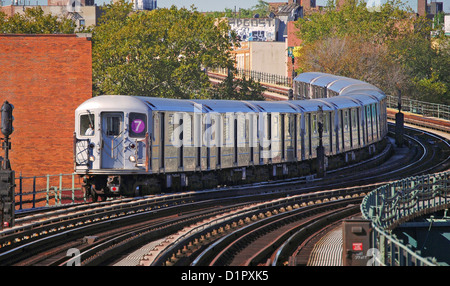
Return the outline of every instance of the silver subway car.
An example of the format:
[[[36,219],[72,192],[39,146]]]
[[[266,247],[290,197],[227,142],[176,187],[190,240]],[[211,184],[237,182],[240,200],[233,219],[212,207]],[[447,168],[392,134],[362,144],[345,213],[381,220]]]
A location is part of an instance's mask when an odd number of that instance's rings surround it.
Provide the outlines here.
[[[382,91],[369,84],[351,79],[320,73],[303,73],[294,80],[294,87],[299,98],[309,98],[308,100],[270,101],[190,100],[111,95],[98,96],[84,102],[75,110],[74,157],[75,172],[83,177],[85,192],[95,198],[121,195],[134,196],[150,194],[167,190],[198,189],[243,182],[250,182],[282,177],[313,174],[317,149],[321,138],[328,161],[339,161],[342,156],[353,157],[355,152],[369,148],[382,141],[387,133],[386,108],[386,97]],[[319,125],[323,127],[320,139]]]

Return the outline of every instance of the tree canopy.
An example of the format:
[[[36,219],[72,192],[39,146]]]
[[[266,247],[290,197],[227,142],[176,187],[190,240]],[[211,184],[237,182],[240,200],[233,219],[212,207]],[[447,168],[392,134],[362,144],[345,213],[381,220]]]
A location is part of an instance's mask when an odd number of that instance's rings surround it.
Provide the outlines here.
[[[259,15],[260,18],[267,17],[268,17],[269,13],[269,3],[262,0],[258,0],[258,4],[257,4],[252,7],[248,9],[240,8],[236,11],[230,8],[225,8],[224,12],[217,11],[208,13],[208,15],[213,17],[216,18],[222,17],[235,18],[237,17],[242,18],[252,18],[256,15]]]
[[[43,10],[40,6],[25,9],[24,13],[16,13],[10,17],[9,17],[4,13],[0,11],[0,33],[19,34],[74,34],[76,27],[74,21],[68,18],[54,16],[50,14],[44,14]]]
[[[296,23],[302,43],[301,48],[297,49],[297,60],[300,64],[299,72],[308,71],[321,71],[364,80],[379,87],[388,93],[396,94],[399,89],[403,95],[408,95],[413,98],[446,104],[450,104],[450,48],[449,39],[439,33],[434,32],[430,21],[423,17],[418,17],[399,0],[390,0],[381,6],[368,8],[363,0],[347,0],[343,6],[336,8],[334,1],[329,1],[324,13],[310,13]]]
[[[226,22],[205,16],[194,8],[189,9],[172,7],[146,11],[133,12],[131,4],[123,0],[107,5],[101,23],[93,29],[93,64],[94,94],[124,94],[148,96],[182,98],[211,98],[213,93],[222,92],[213,89],[206,72],[207,68],[223,67],[232,69],[234,65],[234,59],[231,53],[232,46],[237,44],[234,39],[233,33]]]
[[[262,99],[261,93],[263,89],[260,84],[250,79],[232,79],[216,86],[212,85],[206,71],[211,68],[228,68],[231,74],[235,73],[234,58],[231,52],[233,46],[238,45],[234,33],[225,21],[213,18],[200,13],[193,7],[189,9],[172,7],[150,11],[133,11],[133,4],[125,0],[120,0],[102,7],[103,13],[97,25],[83,30],[92,34],[93,95],[108,94],[118,94],[180,98]],[[67,17],[58,17],[43,13],[41,6],[26,9],[23,13],[17,13],[10,17],[0,11],[0,33],[31,34],[72,34],[76,32],[75,22]]]

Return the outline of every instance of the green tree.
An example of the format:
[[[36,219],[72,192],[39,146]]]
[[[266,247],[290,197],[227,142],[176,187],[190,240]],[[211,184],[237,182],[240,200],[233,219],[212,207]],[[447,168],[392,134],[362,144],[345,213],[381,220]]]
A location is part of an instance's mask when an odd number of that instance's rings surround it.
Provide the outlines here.
[[[334,0],[329,0],[328,4],[325,9],[325,13],[309,12],[305,17],[298,20],[296,25],[299,29],[299,37],[306,43],[311,43],[329,37],[337,37],[352,36],[371,41],[384,42],[395,39],[406,30],[410,28],[414,20],[411,16],[412,10],[404,8],[404,4],[399,0],[389,0],[377,9],[368,10],[366,2],[359,0],[347,0],[337,10]]]
[[[258,0],[258,4],[257,4],[254,6],[252,8],[254,14],[259,14],[260,17],[267,17],[269,13],[269,6],[268,2],[266,2],[262,0]]]
[[[233,64],[233,59],[230,53],[234,37],[230,37],[231,31],[226,23],[205,16],[194,9],[190,10],[184,8],[178,9],[174,6],[169,9],[159,9],[151,11],[132,12],[132,5],[122,0],[115,3],[107,5],[102,22],[93,31],[93,62],[94,94],[123,94],[165,97],[188,98],[208,98],[211,85],[204,68],[226,67]]]
[[[398,63],[403,69],[408,76],[408,80],[401,83],[405,86],[409,96],[415,99],[446,104],[450,104],[450,39],[443,34],[438,32],[441,27],[433,27],[430,20],[420,17],[414,23],[414,29],[411,29],[399,36],[397,40],[391,42],[389,47],[390,51],[389,60]]]
[[[7,17],[6,14],[0,12],[0,33],[23,34],[74,34],[76,27],[74,21],[68,18],[54,16],[50,14],[45,14],[41,7],[37,6],[38,7],[26,8],[23,14],[17,13],[10,17]]]
[[[241,79],[236,77],[236,71],[234,68],[230,68],[227,76],[225,80],[217,85],[219,86],[211,91],[211,99],[218,99],[241,100],[265,100],[263,93],[266,89],[258,82],[256,82],[250,78],[248,80],[245,76]]]
[[[369,82],[379,87],[387,93],[396,94],[398,89],[405,95],[418,99],[444,103],[450,98],[450,47],[449,40],[438,33],[433,33],[430,21],[423,17],[417,17],[398,0],[392,0],[375,9],[367,9],[365,1],[355,0],[349,0],[337,10],[332,0],[323,13],[314,13],[307,15],[296,23],[299,30],[299,37],[304,41],[297,60],[300,64],[300,71],[322,71],[364,80]]]
[[[269,3],[261,0],[258,0],[258,4],[248,9],[245,9],[241,8],[237,11],[234,10],[230,8],[225,8],[225,11],[221,12],[220,11],[216,11],[208,13],[208,15],[215,18],[224,17],[233,18],[237,17],[244,18],[253,18],[255,14],[258,14],[260,18],[261,17],[268,17],[269,11]]]

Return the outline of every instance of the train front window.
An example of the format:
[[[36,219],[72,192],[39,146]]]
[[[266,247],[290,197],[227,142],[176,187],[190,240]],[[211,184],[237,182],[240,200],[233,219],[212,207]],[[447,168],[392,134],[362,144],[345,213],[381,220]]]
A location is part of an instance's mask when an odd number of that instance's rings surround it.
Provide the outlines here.
[[[119,136],[121,133],[121,117],[116,115],[111,115],[106,117],[106,135],[111,136]]]
[[[129,118],[129,136],[134,138],[139,137],[145,137],[145,136],[147,132],[147,118],[146,114],[136,113],[130,113]]]
[[[80,116],[80,135],[85,136],[93,136],[94,134],[94,127],[95,119],[93,114],[86,114]]]

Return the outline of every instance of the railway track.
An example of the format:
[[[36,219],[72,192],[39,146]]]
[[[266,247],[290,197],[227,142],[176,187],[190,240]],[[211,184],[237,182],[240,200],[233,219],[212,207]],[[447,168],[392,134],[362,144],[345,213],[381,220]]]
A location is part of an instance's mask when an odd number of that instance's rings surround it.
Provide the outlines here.
[[[239,232],[234,232],[213,244],[198,256],[191,265],[224,266],[222,265],[239,266],[276,265],[281,258],[276,254],[287,239],[292,243],[299,244],[312,233],[329,224],[329,222],[354,214],[358,212],[358,206],[351,203],[361,201],[354,198],[341,201],[331,201],[307,206],[300,208],[271,215],[249,226],[244,228]]]
[[[363,195],[383,183],[393,178],[419,174],[425,171],[433,172],[448,166],[449,147],[447,140],[419,131],[410,130],[408,137],[408,147],[403,148],[404,154],[395,154],[388,160],[374,157],[372,164],[377,167],[354,173],[355,168],[362,169],[369,162],[332,172],[328,172],[326,177],[321,179],[298,178],[289,180],[223,188],[198,192],[160,195],[135,199],[126,199],[76,206],[47,213],[39,213],[19,218],[14,228],[0,232],[0,265],[108,265],[146,243],[162,239],[159,248],[159,252],[150,259],[141,261],[142,265],[180,265],[192,263],[196,258],[180,255],[190,252],[189,248],[200,245],[198,252],[206,250],[210,245],[199,243],[207,240],[211,243],[227,234],[240,229],[239,225],[244,226],[260,220],[267,220],[298,212],[302,218],[283,231],[277,229],[273,226],[289,224],[275,220],[269,233],[276,234],[286,240],[287,234],[295,229],[294,224],[300,224],[299,230],[308,228],[307,221],[317,215],[317,219],[332,223],[324,214],[305,214],[307,209],[316,213],[322,203],[326,202],[327,208],[338,202],[344,210],[358,204]],[[251,265],[264,264],[275,261],[287,262],[285,258],[278,258],[272,253],[243,264]],[[259,249],[272,249],[283,245],[283,240],[277,240],[276,244]],[[234,233],[236,244],[244,239]],[[216,258],[215,262],[221,264],[224,258]],[[392,145],[386,149],[386,157],[391,151]],[[244,235],[250,240],[256,233]],[[173,236],[183,230],[191,232],[180,233],[178,237]],[[166,237],[173,237],[172,241],[165,242]],[[354,188],[350,186],[355,184],[363,187]],[[238,252],[230,257],[239,257]],[[323,212],[330,213],[329,208]]]

